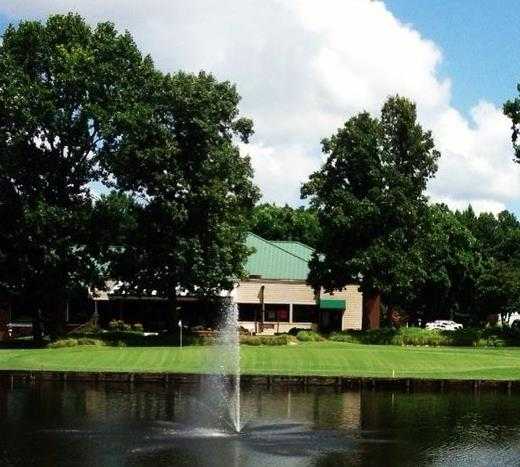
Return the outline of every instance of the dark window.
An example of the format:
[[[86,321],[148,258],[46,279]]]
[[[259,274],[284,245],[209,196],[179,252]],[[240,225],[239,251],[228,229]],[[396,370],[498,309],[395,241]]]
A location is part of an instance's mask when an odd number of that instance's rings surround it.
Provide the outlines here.
[[[293,305],[293,322],[297,323],[300,322],[305,322],[318,323],[318,311],[316,306],[312,305]]]
[[[289,304],[265,304],[265,321],[270,321],[274,322],[276,321],[285,322],[289,322]]]
[[[239,321],[255,321],[255,312],[258,312],[256,316],[258,321],[260,318],[260,311],[261,309],[259,304],[239,304]]]

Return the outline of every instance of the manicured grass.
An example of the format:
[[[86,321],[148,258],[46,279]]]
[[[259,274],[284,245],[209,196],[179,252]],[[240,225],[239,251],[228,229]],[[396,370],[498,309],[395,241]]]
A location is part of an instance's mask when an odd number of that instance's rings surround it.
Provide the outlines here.
[[[381,346],[362,345],[336,342],[321,342],[282,346],[241,346],[241,364],[243,374],[350,376],[363,377],[392,377],[466,379],[520,379],[520,348],[449,348]],[[204,373],[214,371],[218,348],[213,346],[167,347],[104,347],[82,346],[73,348],[51,349],[0,349],[0,370],[51,370],[158,372]]]

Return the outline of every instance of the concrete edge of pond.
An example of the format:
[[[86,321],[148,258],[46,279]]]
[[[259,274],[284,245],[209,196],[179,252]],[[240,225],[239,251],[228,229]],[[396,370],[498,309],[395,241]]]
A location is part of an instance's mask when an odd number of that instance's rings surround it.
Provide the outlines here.
[[[433,379],[390,377],[319,376],[269,375],[249,375],[245,374],[241,376],[242,386],[282,386],[295,387],[324,386],[334,387],[338,389],[360,388],[383,389],[387,388],[411,390],[475,390],[486,389],[510,391],[520,391],[520,380],[451,379]],[[0,381],[6,381],[22,380],[36,382],[36,381],[119,382],[133,383],[150,382],[178,385],[185,384],[199,384],[206,378],[214,375],[206,374],[164,373],[142,372],[118,372],[106,371],[94,372],[90,371],[0,370]]]

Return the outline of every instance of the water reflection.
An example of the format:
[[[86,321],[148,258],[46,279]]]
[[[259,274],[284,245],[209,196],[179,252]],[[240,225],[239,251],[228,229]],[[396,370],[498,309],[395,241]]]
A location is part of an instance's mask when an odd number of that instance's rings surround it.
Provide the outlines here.
[[[235,434],[223,423],[220,416],[203,406],[201,387],[150,385],[55,383],[0,385],[0,465],[83,466],[103,466],[222,465],[226,467],[248,465],[317,465],[321,466],[376,465],[520,465],[520,396],[497,393],[415,393],[360,391],[335,392],[332,388],[288,389],[246,388],[243,392],[242,414],[245,424],[243,433]]]

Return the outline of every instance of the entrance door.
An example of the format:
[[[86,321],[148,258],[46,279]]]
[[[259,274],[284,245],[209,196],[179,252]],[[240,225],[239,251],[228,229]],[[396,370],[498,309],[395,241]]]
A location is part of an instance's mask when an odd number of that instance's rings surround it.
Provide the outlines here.
[[[341,331],[342,323],[343,311],[337,310],[320,310],[319,327],[320,331],[328,333]]]

